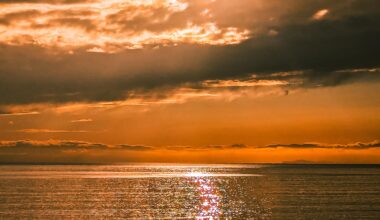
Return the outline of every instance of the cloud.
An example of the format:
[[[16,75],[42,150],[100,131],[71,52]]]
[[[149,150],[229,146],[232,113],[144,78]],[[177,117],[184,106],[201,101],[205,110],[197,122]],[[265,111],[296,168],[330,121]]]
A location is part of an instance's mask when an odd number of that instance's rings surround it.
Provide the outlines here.
[[[71,4],[82,3],[94,1],[95,0],[1,0],[0,3],[0,4],[9,3],[31,3],[29,4],[37,3],[41,3],[58,4]]]
[[[155,148],[149,146],[135,145],[127,145],[123,144],[125,145],[118,145],[115,147],[123,150],[134,151],[144,151],[155,150]]]
[[[239,149],[243,149],[248,148],[248,146],[243,144],[233,144],[231,145],[216,145],[198,146],[169,146],[162,148],[164,149],[174,151],[201,151],[218,150],[228,150]]]
[[[359,142],[350,144],[333,144],[313,143],[292,144],[277,144],[269,145],[259,148],[284,148],[305,149],[333,149],[354,150],[362,150],[367,149],[380,148],[380,142],[378,141],[372,141],[374,142],[364,143]]]
[[[121,145],[111,145],[81,141],[51,140],[42,141],[26,140],[21,140],[17,141],[0,141],[0,163],[17,163],[40,162],[51,162],[55,163],[64,162],[62,163],[71,162],[78,163],[89,162],[102,163],[106,161],[111,162],[115,160],[122,161],[127,161],[136,159],[134,155],[128,155],[132,152],[147,152],[155,149],[153,149],[147,146]]]
[[[125,49],[134,49],[157,46],[174,45],[180,43],[191,43],[217,45],[236,44],[248,38],[249,30],[240,30],[235,27],[220,28],[215,22],[197,18],[193,19],[185,14],[190,4],[184,1],[170,0],[141,1],[137,0],[122,0],[114,1],[100,0],[96,1],[79,2],[81,4],[68,4],[64,2],[51,4],[47,2],[21,3],[7,3],[2,5],[3,10],[0,11],[0,30],[8,30],[0,36],[0,43],[15,45],[36,45],[46,48],[54,48],[67,51],[83,48],[91,52],[113,53]]]
[[[90,118],[86,119],[82,119],[72,120],[69,122],[74,123],[80,123],[91,122],[94,120],[92,119],[88,119]]]
[[[248,0],[233,2],[225,0],[215,1],[164,1],[127,1],[89,1],[69,4],[65,1],[20,1],[3,3],[0,10],[2,26],[5,31],[0,46],[0,105],[22,105],[35,103],[100,102],[122,101],[130,98],[168,96],[180,88],[197,89],[205,94],[216,89],[234,89],[266,85],[289,87],[285,90],[296,87],[309,88],[340,85],[360,81],[378,81],[380,77],[377,51],[380,34],[380,14],[375,6],[380,4],[376,0],[323,2],[292,0],[287,3],[271,0],[253,2]],[[321,9],[327,9],[331,12],[322,19],[310,21],[310,17]],[[267,34],[272,30],[278,34]],[[302,74],[292,75],[295,71]]]
[[[77,149],[104,149],[108,148],[108,145],[100,144],[96,143],[92,143],[81,141],[62,141],[54,140],[42,141],[24,140],[20,140],[18,141],[0,141],[0,147],[2,150],[7,149],[14,149],[12,150],[31,148],[53,149],[57,148],[58,149],[72,149],[70,150]]]
[[[197,146],[175,146],[157,147],[142,145],[133,145],[125,144],[113,145],[81,141],[53,140],[40,141],[30,140],[20,140],[18,141],[0,141],[0,155],[27,155],[31,156],[36,155],[67,155],[67,153],[74,154],[80,154],[85,152],[89,153],[95,153],[106,154],[114,152],[153,152],[158,150],[175,151],[202,151],[213,150],[244,149],[249,147],[243,144],[221,145]]]
[[[32,115],[36,115],[41,113],[35,111],[31,112],[1,112],[0,110],[0,117],[3,116],[17,116]]]
[[[111,145],[81,141],[51,140],[43,141],[21,140],[19,141],[0,141],[0,162],[14,161],[21,162],[42,162],[46,161],[59,162],[65,162],[69,161],[82,162],[90,158],[91,158],[97,162],[102,162],[101,159],[93,159],[99,156],[112,158],[116,157],[120,154],[131,152],[141,152],[148,151],[153,149],[147,146],[121,145]]]
[[[62,130],[46,129],[22,129],[20,130],[16,130],[16,132],[23,133],[86,133],[89,131],[83,130]]]
[[[230,145],[210,145],[203,148],[205,149],[209,149],[207,150],[212,149],[243,149],[248,148],[248,146],[244,144],[232,144]]]
[[[18,141],[0,141],[0,150],[12,150],[16,151],[23,150],[28,150],[35,151],[36,149],[41,150],[57,150],[61,151],[72,150],[79,150],[77,151],[86,150],[118,150],[135,151],[139,151],[152,150],[155,148],[141,145],[111,145],[81,141],[71,140],[48,140],[44,141],[26,140],[20,140]]]
[[[320,20],[324,18],[329,12],[329,10],[327,9],[322,9],[318,11],[312,16],[312,19],[316,20]]]
[[[175,146],[157,147],[141,145],[130,145],[126,144],[114,145],[81,141],[55,140],[38,141],[34,140],[20,140],[18,141],[0,141],[0,163],[17,163],[40,162],[50,162],[61,163],[70,162],[81,163],[85,162],[98,163],[121,161],[142,161],[146,160],[153,161],[160,161],[159,158],[147,158],[146,155],[154,155],[163,158],[167,155],[175,156],[183,153],[198,154],[209,153],[211,151],[217,154],[224,153],[229,154],[231,149],[236,153],[244,154],[257,152],[267,149],[276,149],[280,150],[281,148],[300,149],[352,150],[361,151],[371,149],[380,149],[380,141],[375,141],[368,143],[338,144],[322,144],[318,143],[294,144],[281,144],[269,145],[260,147],[241,144],[223,145],[195,146]]]

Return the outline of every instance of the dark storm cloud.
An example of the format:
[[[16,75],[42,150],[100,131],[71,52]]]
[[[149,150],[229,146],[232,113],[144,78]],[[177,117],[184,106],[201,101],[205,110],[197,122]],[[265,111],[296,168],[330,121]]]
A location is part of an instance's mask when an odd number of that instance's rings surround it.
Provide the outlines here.
[[[35,46],[16,46],[4,45],[0,46],[0,104],[23,104],[43,102],[104,101],[123,100],[133,93],[145,93],[152,90],[163,92],[179,86],[202,87],[201,82],[205,80],[245,79],[254,72],[259,79],[296,79],[302,82],[296,86],[307,87],[334,86],[361,80],[373,81],[380,79],[379,67],[380,11],[374,9],[379,7],[380,3],[375,0],[345,1],[333,2],[311,1],[290,1],[290,13],[281,12],[274,23],[264,23],[264,12],[259,11],[256,18],[264,24],[255,33],[255,15],[244,9],[243,5],[250,5],[248,1],[234,4],[222,1],[214,3],[214,15],[217,23],[227,27],[231,25],[249,27],[252,32],[251,38],[237,45],[214,46],[191,44],[180,44],[176,46],[123,51],[116,54],[92,53],[79,49],[72,54],[53,51]],[[81,25],[85,28],[92,30],[91,22],[72,19],[56,20],[61,25]],[[330,10],[324,19],[312,20],[313,14],[324,7]],[[300,70],[302,74],[294,76],[273,74]],[[228,6],[232,9],[223,17],[220,13],[222,6]],[[227,20],[228,17],[240,13],[244,19]],[[274,29],[277,34],[269,36],[267,32]],[[149,28],[157,28],[148,25],[145,21],[140,21]],[[268,1],[268,5],[277,5],[272,1]],[[156,16],[161,16],[158,11]],[[117,19],[116,15],[112,19]]]

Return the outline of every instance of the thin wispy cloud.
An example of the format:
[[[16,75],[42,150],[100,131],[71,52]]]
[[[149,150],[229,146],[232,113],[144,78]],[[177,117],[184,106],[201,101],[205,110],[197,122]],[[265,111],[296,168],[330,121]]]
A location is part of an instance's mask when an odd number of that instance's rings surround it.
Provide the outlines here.
[[[75,119],[77,120],[72,120],[69,122],[74,123],[80,123],[93,122],[93,119]]]
[[[37,115],[41,113],[39,112],[34,111],[32,112],[0,112],[0,117],[3,116],[18,116],[33,115]]]
[[[46,129],[22,129],[20,130],[16,130],[16,132],[23,133],[86,133],[90,131],[82,130],[62,130]]]
[[[380,142],[376,140],[376,141],[366,143],[356,142],[358,143],[342,144],[333,144],[313,143],[292,144],[278,144],[268,145],[261,148],[283,148],[304,149],[332,149],[353,150],[362,150],[369,149],[380,148]]]

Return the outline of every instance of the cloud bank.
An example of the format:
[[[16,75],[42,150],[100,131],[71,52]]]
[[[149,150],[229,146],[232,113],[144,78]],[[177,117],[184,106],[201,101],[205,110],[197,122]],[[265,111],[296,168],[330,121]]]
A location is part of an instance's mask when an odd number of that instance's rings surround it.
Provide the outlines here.
[[[41,103],[92,102],[117,101],[138,97],[155,97],[172,93],[173,89],[188,88],[200,90],[235,89],[239,87],[258,86],[265,82],[288,88],[297,87],[308,88],[339,85],[363,80],[372,81],[379,79],[378,46],[380,35],[380,11],[375,10],[380,3],[375,0],[334,1],[330,2],[315,0],[290,0],[285,3],[273,0],[257,1],[243,0],[236,2],[225,0],[212,1],[190,0],[165,0],[143,1],[126,0],[110,1],[24,1],[0,1],[0,105],[9,105]]]
[[[354,150],[363,150],[367,149],[380,148],[380,142],[378,141],[372,141],[374,142],[364,143],[359,142],[350,144],[333,144],[313,143],[292,144],[278,144],[268,145],[260,148],[283,148],[304,149],[333,149]]]
[[[353,151],[361,151],[375,149],[380,149],[380,141],[375,141],[367,143],[337,144],[307,143],[295,144],[278,144],[263,146],[250,146],[242,144],[222,145],[198,146],[179,146],[157,147],[138,145],[129,145],[125,144],[117,145],[112,145],[79,141],[52,140],[42,141],[21,140],[19,141],[0,141],[0,163],[14,163],[37,162],[92,162],[96,163],[111,162],[123,162],[151,160],[155,161],[154,155],[153,159],[145,156],[150,154],[157,155],[181,155],[184,153],[207,153],[207,154],[227,151],[230,152],[248,152],[258,150],[283,149],[321,149],[330,150]]]

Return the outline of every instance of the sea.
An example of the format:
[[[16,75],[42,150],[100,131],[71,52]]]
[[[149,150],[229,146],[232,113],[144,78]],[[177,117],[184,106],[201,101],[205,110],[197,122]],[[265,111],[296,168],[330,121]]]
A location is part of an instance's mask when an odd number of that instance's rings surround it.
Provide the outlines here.
[[[214,164],[200,165],[174,164],[136,164],[88,165],[0,165],[0,219],[292,219],[380,219],[380,165],[321,165],[259,164]]]

